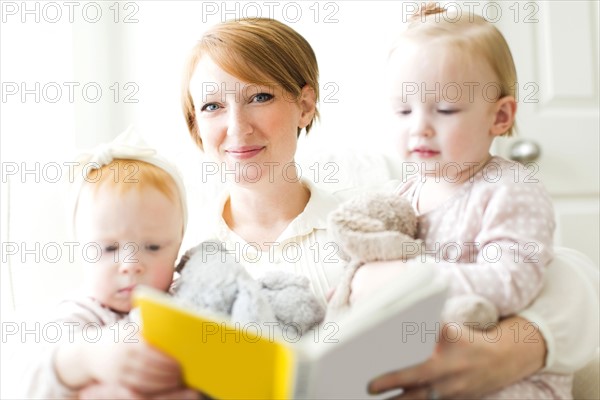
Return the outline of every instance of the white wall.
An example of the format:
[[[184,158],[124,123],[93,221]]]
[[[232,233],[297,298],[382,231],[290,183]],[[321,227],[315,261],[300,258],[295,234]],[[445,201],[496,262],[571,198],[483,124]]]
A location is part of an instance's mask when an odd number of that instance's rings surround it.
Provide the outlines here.
[[[360,1],[232,2],[167,1],[77,2],[71,10],[61,2],[2,2],[1,54],[0,68],[2,84],[0,131],[2,166],[2,244],[1,308],[3,312],[62,298],[77,279],[79,268],[69,262],[66,227],[68,170],[62,163],[72,161],[76,151],[110,139],[133,122],[152,144],[179,163],[195,191],[200,184],[193,179],[201,158],[188,135],[180,109],[180,84],[182,67],[188,51],[206,28],[225,19],[254,15],[273,16],[298,30],[313,45],[321,68],[321,121],[307,139],[302,139],[299,158],[310,159],[321,153],[383,152],[393,154],[391,135],[388,131],[387,100],[385,96],[384,66],[388,47],[401,28],[404,12],[421,2],[379,1]],[[32,90],[37,82],[40,86],[38,100],[33,93],[21,98],[21,84]],[[48,250],[39,261],[22,250],[35,248]],[[39,163],[40,176],[22,174],[22,161],[29,170]],[[52,163],[60,164],[63,180],[52,184],[55,170]],[[58,262],[48,262],[54,255],[54,242],[64,254]],[[17,243],[19,253],[9,256],[6,243]],[[483,11],[486,2],[470,2],[477,12]],[[500,25],[509,30],[511,15],[507,14]],[[74,100],[69,99],[68,85],[74,85]],[[101,87],[102,96],[94,103],[96,87]],[[56,101],[55,87],[61,87],[62,97]],[[23,5],[32,13],[24,13]]]
[[[383,66],[390,40],[399,27],[401,5],[395,2],[240,2],[142,1],[135,2],[77,2],[71,7],[59,2],[2,2],[1,68],[3,87],[1,128],[2,184],[2,311],[34,306],[42,302],[50,303],[64,296],[78,276],[80,270],[70,261],[66,220],[69,209],[67,188],[70,170],[64,163],[72,161],[77,152],[109,139],[133,123],[161,151],[179,162],[184,171],[197,170],[201,158],[188,135],[180,109],[180,87],[182,67],[189,50],[207,27],[232,17],[273,16],[298,30],[314,47],[321,69],[321,122],[301,145],[300,157],[311,159],[321,152],[380,151],[386,138],[385,123],[387,103],[383,96]],[[57,172],[62,175],[62,181],[52,182]],[[63,254],[54,262],[57,250]],[[65,280],[72,273],[73,280]]]
[[[308,145],[314,150],[335,147],[380,150],[385,134],[386,103],[384,99],[383,66],[390,40],[400,26],[401,5],[397,2],[277,2],[272,15],[296,29],[311,43],[318,57],[320,68],[322,121],[311,135]],[[231,2],[224,5],[220,2],[184,2],[171,2],[166,8],[162,2],[146,2],[140,9],[140,23],[132,31],[134,35],[132,57],[136,66],[135,80],[140,86],[140,103],[136,116],[136,124],[164,139],[185,133],[185,126],[181,114],[179,101],[180,77],[184,61],[190,49],[206,28],[232,16],[253,16],[259,9],[252,5],[260,5],[261,16],[269,16],[269,9],[264,2]]]
[[[299,31],[313,45],[321,70],[321,123],[300,143],[299,158],[312,167],[321,153],[336,154],[340,169],[335,173],[340,186],[386,180],[391,175],[389,159],[396,161],[388,121],[384,71],[387,50],[401,28],[404,12],[417,6],[422,1],[301,1],[213,2],[160,0],[156,1],[83,1],[79,2],[1,1],[0,6],[0,98],[0,153],[2,172],[0,185],[0,316],[2,323],[13,320],[13,312],[50,306],[77,287],[82,275],[79,266],[71,259],[68,230],[70,171],[65,163],[73,161],[76,153],[115,136],[133,122],[153,145],[181,166],[190,195],[190,223],[184,248],[192,244],[202,228],[203,203],[213,195],[215,188],[198,179],[201,157],[188,135],[180,109],[180,85],[183,62],[190,48],[208,26],[233,17],[254,16],[275,17]],[[559,241],[587,251],[589,255],[598,261],[598,184],[585,199],[555,198],[563,229],[575,234],[556,237]],[[534,10],[533,2],[503,2],[504,15],[498,23],[511,43],[519,43],[529,25],[513,25]],[[598,5],[593,5],[590,19],[594,33],[595,54],[582,58],[595,60],[595,81],[588,79],[595,97],[586,104],[598,109]],[[577,147],[589,143],[566,143],[564,132],[548,136],[546,130],[541,130],[546,153],[552,147],[579,154]],[[545,75],[552,75],[549,66],[539,64],[532,51],[523,50],[524,55],[516,60],[520,76],[527,76],[528,71],[539,67]],[[5,373],[13,367],[4,345],[0,354],[2,399],[8,384]],[[488,2],[469,2],[476,12],[483,12]],[[367,153],[386,153],[388,159],[365,157]],[[599,149],[586,149],[597,165]],[[570,20],[553,33],[569,28]],[[548,35],[538,29],[533,36]],[[575,162],[580,169],[589,162]],[[563,154],[549,160],[564,160]],[[559,80],[569,87],[571,80]],[[568,62],[583,64],[579,58]],[[540,80],[531,72],[532,82]],[[57,172],[63,177],[55,182]]]

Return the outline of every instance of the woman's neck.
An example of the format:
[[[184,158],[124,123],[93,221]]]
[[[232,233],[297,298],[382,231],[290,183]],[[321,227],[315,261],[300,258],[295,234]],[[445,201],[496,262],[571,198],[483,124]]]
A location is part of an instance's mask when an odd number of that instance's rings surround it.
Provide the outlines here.
[[[305,208],[310,198],[310,190],[299,181],[295,182],[284,182],[271,182],[259,183],[246,186],[233,186],[230,191],[230,197],[223,208],[223,217],[230,229],[247,242],[258,243],[263,250],[267,250],[269,246],[266,243],[275,241],[288,226]]]

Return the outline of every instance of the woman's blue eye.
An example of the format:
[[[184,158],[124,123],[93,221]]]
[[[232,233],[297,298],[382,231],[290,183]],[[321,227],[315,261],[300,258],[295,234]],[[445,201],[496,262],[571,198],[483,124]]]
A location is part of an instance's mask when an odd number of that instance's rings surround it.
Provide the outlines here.
[[[266,102],[272,99],[274,96],[268,93],[259,93],[254,96],[253,100],[257,102],[262,103]]]
[[[219,109],[220,108],[217,104],[213,103],[207,103],[209,104],[205,104],[201,109],[201,111],[215,111]]]

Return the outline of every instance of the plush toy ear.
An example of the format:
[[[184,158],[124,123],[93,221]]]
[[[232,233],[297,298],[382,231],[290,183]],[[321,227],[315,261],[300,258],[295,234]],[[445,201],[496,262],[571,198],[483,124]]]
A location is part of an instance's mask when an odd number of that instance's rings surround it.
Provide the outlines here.
[[[295,286],[308,289],[311,287],[309,279],[305,276],[283,271],[275,270],[266,272],[263,276],[258,279],[259,284],[264,288],[271,290],[282,290],[291,286]]]
[[[238,296],[238,280],[245,275],[249,281],[251,279],[244,267],[234,262],[227,260],[223,261],[219,252],[209,251],[203,251],[211,249],[198,246],[187,253],[187,262],[180,264],[186,266],[181,271],[181,275],[173,287],[173,295],[177,300],[195,310],[203,310],[226,315],[230,315],[233,304]]]
[[[181,258],[175,269],[176,272],[180,273],[184,268],[188,262],[190,258],[199,252],[206,255],[206,259],[204,261],[208,261],[208,258],[220,257],[221,253],[219,253],[224,251],[223,246],[220,242],[208,240],[203,242],[192,248],[186,251],[184,255]]]
[[[242,324],[249,323],[272,323],[277,321],[273,310],[266,297],[261,292],[259,284],[251,278],[246,279],[245,277],[237,280],[238,284],[238,292],[231,311],[231,318],[232,322],[238,322]]]
[[[351,255],[350,255],[343,250],[342,246],[337,245],[337,254],[340,259],[347,262],[350,261],[351,257]]]
[[[269,271],[258,281],[262,287],[261,291],[268,300],[277,319],[282,325],[282,329],[294,329],[296,334],[300,335],[322,321],[325,315],[325,309],[317,299],[312,290],[309,280],[304,276],[281,271]]]
[[[181,258],[175,269],[176,272],[181,273],[185,266],[189,260],[197,250],[197,247],[194,247],[194,248],[187,250],[183,256]]]
[[[444,322],[452,322],[462,324],[467,322],[471,324],[475,323],[479,329],[485,328],[486,325],[497,322],[499,317],[497,308],[492,302],[485,298],[476,294],[464,294],[466,295],[453,296],[447,300],[442,313],[442,318]]]

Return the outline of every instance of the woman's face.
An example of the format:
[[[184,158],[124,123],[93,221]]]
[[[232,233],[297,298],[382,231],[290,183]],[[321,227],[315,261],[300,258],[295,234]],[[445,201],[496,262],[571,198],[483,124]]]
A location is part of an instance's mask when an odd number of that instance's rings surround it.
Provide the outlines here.
[[[217,167],[222,177],[227,176],[230,182],[234,176],[236,185],[259,182],[277,182],[283,180],[296,179],[295,169],[289,166],[293,163],[296,149],[298,128],[304,128],[312,119],[315,107],[314,92],[310,87],[304,87],[299,100],[276,85],[263,86],[242,81],[224,71],[207,56],[199,61],[190,85],[190,90],[195,106],[198,128],[205,152],[210,158],[218,163]]]

